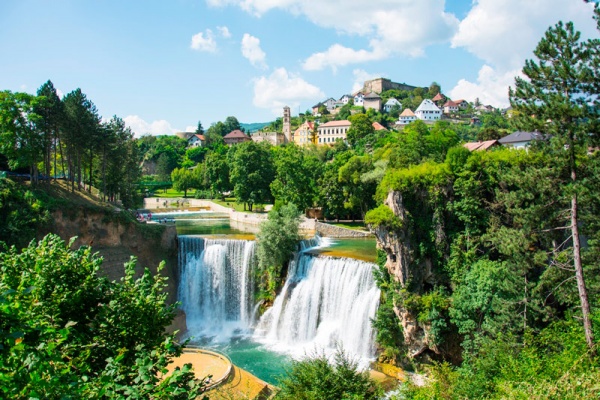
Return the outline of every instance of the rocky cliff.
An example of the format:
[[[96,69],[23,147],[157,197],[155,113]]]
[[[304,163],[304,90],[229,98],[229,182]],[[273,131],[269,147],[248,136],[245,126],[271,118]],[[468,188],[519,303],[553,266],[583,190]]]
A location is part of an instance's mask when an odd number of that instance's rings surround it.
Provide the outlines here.
[[[377,237],[378,247],[386,253],[385,267],[395,282],[394,311],[401,324],[405,347],[405,354],[408,358],[426,361],[433,359],[447,359],[454,360],[456,354],[460,354],[460,349],[455,348],[459,341],[452,337],[451,331],[443,332],[444,337],[432,327],[431,312],[431,301],[425,298],[443,282],[439,266],[448,253],[448,248],[444,226],[445,218],[427,191],[419,191],[406,194],[407,200],[401,191],[390,190],[383,204],[391,209],[398,222],[392,227],[383,223],[376,227],[371,227]]]

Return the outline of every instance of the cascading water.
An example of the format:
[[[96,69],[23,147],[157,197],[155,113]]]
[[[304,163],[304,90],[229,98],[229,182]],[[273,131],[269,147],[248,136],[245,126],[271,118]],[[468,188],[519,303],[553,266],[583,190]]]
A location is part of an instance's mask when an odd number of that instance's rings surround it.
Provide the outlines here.
[[[300,357],[314,350],[330,352],[340,346],[350,355],[365,360],[373,357],[374,353],[372,320],[377,309],[380,293],[375,284],[372,274],[373,264],[353,259],[317,256],[310,251],[328,245],[327,239],[316,238],[300,242],[301,250],[290,263],[286,283],[272,306],[256,324],[254,339],[267,345],[274,350]],[[248,333],[256,322],[253,315],[254,301],[252,270],[254,263],[254,242],[239,240],[214,240],[191,236],[179,236],[179,256],[180,272],[179,299],[185,312],[189,337],[213,337],[221,342],[240,332]]]
[[[372,272],[373,264],[353,259],[345,258],[320,257],[301,251],[290,265],[287,280],[281,292],[270,309],[261,317],[254,336],[277,350],[288,352],[300,357],[313,351],[322,351],[329,352],[341,346],[347,353],[365,360],[374,356],[373,331],[371,320],[375,315],[379,302],[380,292],[375,284]]]
[[[190,336],[204,336],[213,337],[218,340],[226,340],[238,331],[248,331],[253,321],[253,284],[251,267],[253,263],[255,243],[253,241],[208,239],[191,236],[179,236],[179,268],[180,272],[179,299],[186,314],[186,322]]]

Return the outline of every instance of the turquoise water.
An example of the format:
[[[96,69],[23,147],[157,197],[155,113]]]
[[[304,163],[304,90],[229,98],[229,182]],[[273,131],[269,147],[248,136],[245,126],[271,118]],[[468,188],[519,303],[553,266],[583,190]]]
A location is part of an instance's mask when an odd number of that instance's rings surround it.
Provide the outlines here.
[[[290,367],[292,360],[289,356],[269,350],[265,346],[254,341],[250,338],[238,337],[240,338],[232,338],[228,343],[200,343],[203,348],[209,349],[227,355],[232,361],[236,365],[251,373],[266,382],[274,385],[278,385],[278,378],[283,375],[286,368]]]

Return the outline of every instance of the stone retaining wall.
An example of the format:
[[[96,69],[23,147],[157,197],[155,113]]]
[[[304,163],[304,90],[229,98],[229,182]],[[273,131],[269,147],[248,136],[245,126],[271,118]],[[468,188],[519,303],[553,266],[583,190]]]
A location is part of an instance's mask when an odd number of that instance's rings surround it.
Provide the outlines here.
[[[338,226],[327,224],[328,223],[316,222],[316,232],[320,235],[325,237],[348,238],[357,238],[372,237],[373,233],[360,231],[345,228]]]

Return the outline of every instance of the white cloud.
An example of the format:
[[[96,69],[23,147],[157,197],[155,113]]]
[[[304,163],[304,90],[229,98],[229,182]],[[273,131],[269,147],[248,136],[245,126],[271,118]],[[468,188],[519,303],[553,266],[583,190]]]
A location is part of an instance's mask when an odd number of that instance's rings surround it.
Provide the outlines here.
[[[197,128],[197,126],[188,126],[185,128],[185,132],[195,132]]]
[[[476,83],[462,78],[450,92],[452,99],[462,98],[473,101],[477,96],[482,103],[503,107],[508,105],[508,86],[514,86],[514,77],[519,75],[525,60],[533,58],[533,50],[548,28],[555,25],[559,20],[574,21],[575,27],[582,32],[583,37],[597,36],[595,22],[592,18],[592,6],[581,1],[563,0],[502,0],[478,0],[465,18],[460,23],[458,31],[451,41],[453,47],[463,47],[476,56],[486,62],[479,71]]]
[[[159,135],[166,135],[173,134],[180,131],[172,126],[169,122],[165,120],[157,120],[150,123],[147,122],[137,115],[129,115],[123,119],[125,123],[134,133],[137,138],[143,135],[149,134],[154,136]]]
[[[222,37],[226,38],[230,38],[231,36],[231,34],[227,26],[218,26],[217,29]]]
[[[266,56],[265,52],[261,49],[260,44],[260,39],[257,38],[247,33],[246,32],[243,36],[241,44],[241,50],[244,57],[248,59],[253,66],[264,69],[268,68],[265,61]]]
[[[515,77],[521,74],[519,69],[503,72],[499,71],[488,65],[484,65],[480,70],[478,74],[477,82],[471,82],[465,79],[461,79],[453,89],[449,92],[451,99],[463,99],[473,102],[477,97],[484,104],[490,104],[496,107],[505,107],[509,106],[508,93],[509,86],[514,86]]]
[[[57,96],[61,99],[64,97],[64,92],[57,88],[55,88]]]
[[[204,32],[200,32],[192,36],[191,43],[190,47],[195,50],[201,51],[214,52],[217,50],[217,45],[213,33],[209,28]]]
[[[306,70],[321,70],[327,67],[331,67],[335,71],[338,66],[343,66],[351,64],[369,61],[378,60],[386,57],[386,54],[377,51],[355,50],[338,44],[334,44],[329,49],[324,52],[316,53],[307,58],[303,64],[303,68]]]
[[[597,36],[595,22],[592,18],[592,4],[587,4],[583,1],[563,0],[502,0],[478,0],[467,16],[460,23],[458,31],[451,41],[453,47],[464,47],[469,51],[489,64],[505,71],[513,69],[521,68],[526,58],[532,58],[534,49],[548,27],[555,25],[559,20],[566,21],[573,21],[576,29],[581,31],[584,37]]]
[[[444,10],[445,0],[372,0],[367,2],[360,0],[207,0],[209,5],[217,6],[236,5],[254,15],[259,16],[273,9],[278,9],[304,16],[315,25],[333,29],[342,34],[355,35],[369,39],[369,49],[351,49],[338,44],[330,46],[328,50],[314,54],[303,63],[306,69],[312,70],[382,59],[395,55],[421,56],[428,45],[446,42],[454,35],[459,23],[458,18]]]
[[[369,73],[361,69],[354,69],[353,72],[353,79],[352,94],[362,89],[365,81],[372,79],[377,78],[384,76],[384,74],[380,73]]]
[[[308,102],[317,101],[325,96],[322,90],[315,86],[305,81],[300,77],[290,73],[284,68],[278,68],[269,76],[263,76],[254,80],[254,91],[253,104],[257,107],[273,110],[274,115],[280,115],[282,107],[287,105],[293,109],[299,107],[301,102]]]

